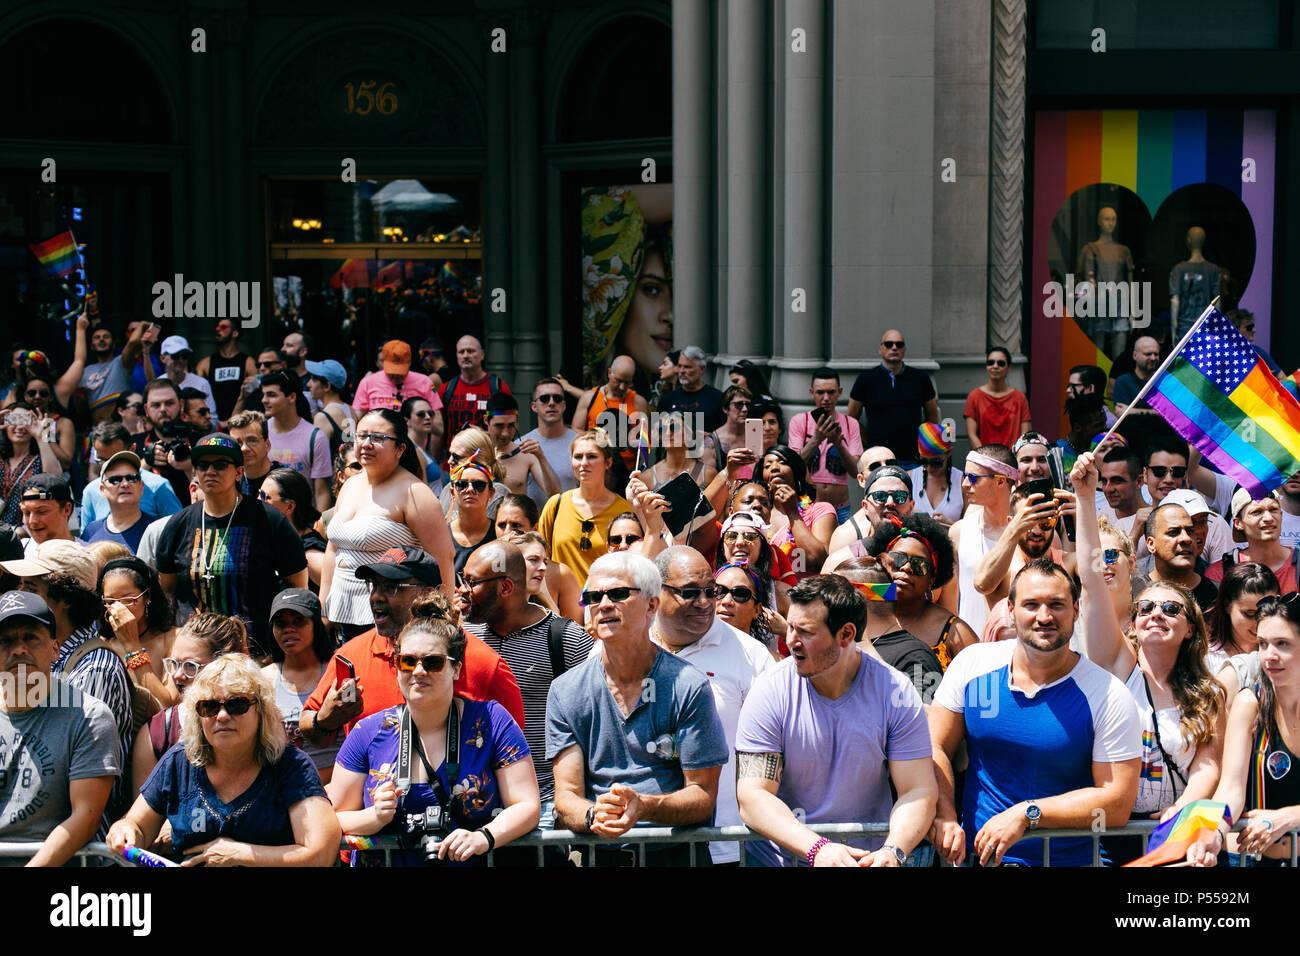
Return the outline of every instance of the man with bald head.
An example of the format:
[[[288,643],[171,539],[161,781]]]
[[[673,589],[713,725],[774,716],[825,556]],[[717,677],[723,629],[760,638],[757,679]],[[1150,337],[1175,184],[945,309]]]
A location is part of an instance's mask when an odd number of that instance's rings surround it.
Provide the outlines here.
[[[554,785],[550,762],[545,759],[546,700],[554,677],[586,661],[594,640],[579,624],[529,602],[526,584],[527,567],[519,548],[500,539],[480,546],[470,556],[457,582],[457,595],[465,614],[463,627],[498,653],[516,674],[522,696],[525,718],[524,731],[533,755],[542,801],[541,830],[553,827]]]
[[[896,449],[903,449],[907,458],[897,463],[904,467],[914,467],[917,463],[912,457],[918,427],[923,421],[936,422],[940,419],[936,390],[927,373],[904,364],[906,348],[903,333],[891,328],[882,335],[878,349],[882,365],[862,371],[857,377],[851,390],[847,411],[849,417],[861,420],[861,416],[865,411],[866,419],[862,429],[863,446],[881,445]]]
[[[634,413],[648,416],[648,405],[645,398],[637,394],[632,387],[636,370],[634,360],[628,355],[619,355],[612,361],[607,374],[607,382],[584,394],[579,400],[572,420],[577,430],[586,431],[600,426],[613,435],[617,430],[620,415],[630,420],[636,417]],[[625,452],[625,462],[634,467],[632,458]],[[629,434],[635,434],[635,428],[631,427]],[[634,439],[628,443],[636,446]]]
[[[481,423],[489,398],[500,393],[512,394],[508,386],[495,375],[484,370],[485,352],[480,340],[471,335],[464,335],[456,343],[456,354],[459,373],[444,384],[440,393],[445,425],[444,434],[448,447],[452,437],[467,425]]]
[[[913,489],[909,473],[895,464],[896,459],[892,451],[881,445],[864,450],[858,461],[857,481],[863,489],[862,506],[835,530],[828,545],[828,561],[822,570],[825,574],[850,557],[865,555],[865,544],[881,521],[893,518],[901,519],[913,513],[914,506]],[[852,548],[840,556],[836,552]]]
[[[761,642],[731,626],[715,614],[716,598],[713,572],[707,560],[694,548],[678,545],[661,552],[654,561],[662,579],[658,608],[650,628],[651,640],[665,650],[689,662],[708,677],[727,743],[728,759],[719,780],[715,826],[741,825],[735,790],[734,748],[740,710],[755,680],[776,663]],[[736,864],[739,860],[738,843],[710,843],[710,852],[714,864]]]
[[[1112,393],[1117,413],[1123,414],[1125,408],[1130,405],[1161,363],[1160,347],[1158,341],[1149,335],[1137,338],[1133,348],[1134,370],[1118,377],[1115,381]],[[1136,404],[1134,411],[1152,411],[1145,398]]]

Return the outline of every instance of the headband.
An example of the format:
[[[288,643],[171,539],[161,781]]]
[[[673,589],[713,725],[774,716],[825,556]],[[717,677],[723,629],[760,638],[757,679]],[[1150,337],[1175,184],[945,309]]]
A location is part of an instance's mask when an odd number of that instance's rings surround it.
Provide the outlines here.
[[[479,457],[481,449],[476,449],[473,453],[466,458],[460,461],[455,467],[450,470],[450,476],[452,481],[458,480],[463,472],[472,465],[484,471],[483,466],[477,466],[476,463]],[[491,478],[490,472],[484,472]]]
[[[966,464],[976,464],[989,469],[998,475],[1014,479],[1020,478],[1018,468],[1008,465],[975,451],[967,453]]]
[[[886,553],[892,549],[896,543],[905,538],[915,538],[924,544],[930,557],[932,573],[937,577],[938,569],[937,555],[926,537],[906,527],[899,529],[899,534],[889,542],[885,549]]]
[[[732,562],[719,567],[715,575],[715,580],[723,571],[734,568],[742,570],[753,583],[758,593],[762,594],[764,590],[761,581],[757,575],[752,571],[748,565]]]
[[[1049,449],[1051,448],[1051,443],[1043,436],[1039,433],[1031,431],[1019,437],[1015,442],[1012,447],[1013,454],[1018,455],[1019,450],[1029,444],[1040,444]]]

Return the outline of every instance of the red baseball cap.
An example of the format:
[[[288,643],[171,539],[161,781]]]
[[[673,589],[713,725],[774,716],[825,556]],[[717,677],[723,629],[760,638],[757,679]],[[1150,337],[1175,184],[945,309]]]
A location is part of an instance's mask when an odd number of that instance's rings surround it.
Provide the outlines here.
[[[392,340],[384,344],[381,354],[385,374],[406,374],[409,370],[411,363],[411,348],[406,342],[399,340]]]

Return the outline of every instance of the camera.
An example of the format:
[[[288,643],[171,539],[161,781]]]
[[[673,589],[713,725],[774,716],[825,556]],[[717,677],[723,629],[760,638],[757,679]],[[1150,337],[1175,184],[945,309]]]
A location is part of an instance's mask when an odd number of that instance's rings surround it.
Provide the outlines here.
[[[171,421],[162,423],[158,428],[158,432],[162,437],[154,443],[145,447],[143,451],[143,458],[146,463],[152,463],[155,446],[161,446],[165,453],[171,453],[177,462],[187,460],[191,452],[191,442],[193,438],[193,428],[182,422]]]
[[[426,864],[436,864],[438,860],[438,848],[443,839],[450,833],[450,828],[444,820],[442,807],[436,804],[427,807],[421,812],[406,814],[404,819],[405,837],[403,843],[407,849],[419,849],[423,852]]]

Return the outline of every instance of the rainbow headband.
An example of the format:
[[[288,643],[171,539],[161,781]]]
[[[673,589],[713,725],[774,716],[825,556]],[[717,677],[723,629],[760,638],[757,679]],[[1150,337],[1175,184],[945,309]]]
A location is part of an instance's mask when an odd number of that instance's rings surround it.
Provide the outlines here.
[[[1019,472],[1016,467],[1010,466],[978,452],[972,451],[967,454],[966,464],[976,464],[991,470],[997,475],[1003,476],[1013,479],[1019,479]]]
[[[459,480],[464,471],[472,466],[476,467],[480,470],[484,470],[483,467],[476,464],[479,457],[481,449],[476,449],[473,453],[463,460],[450,470],[450,476],[452,481]]]
[[[894,545],[905,538],[914,538],[924,545],[930,557],[932,573],[937,574],[938,564],[936,553],[926,537],[908,528],[900,528],[898,535],[888,543],[885,549],[885,554],[893,549]]]

